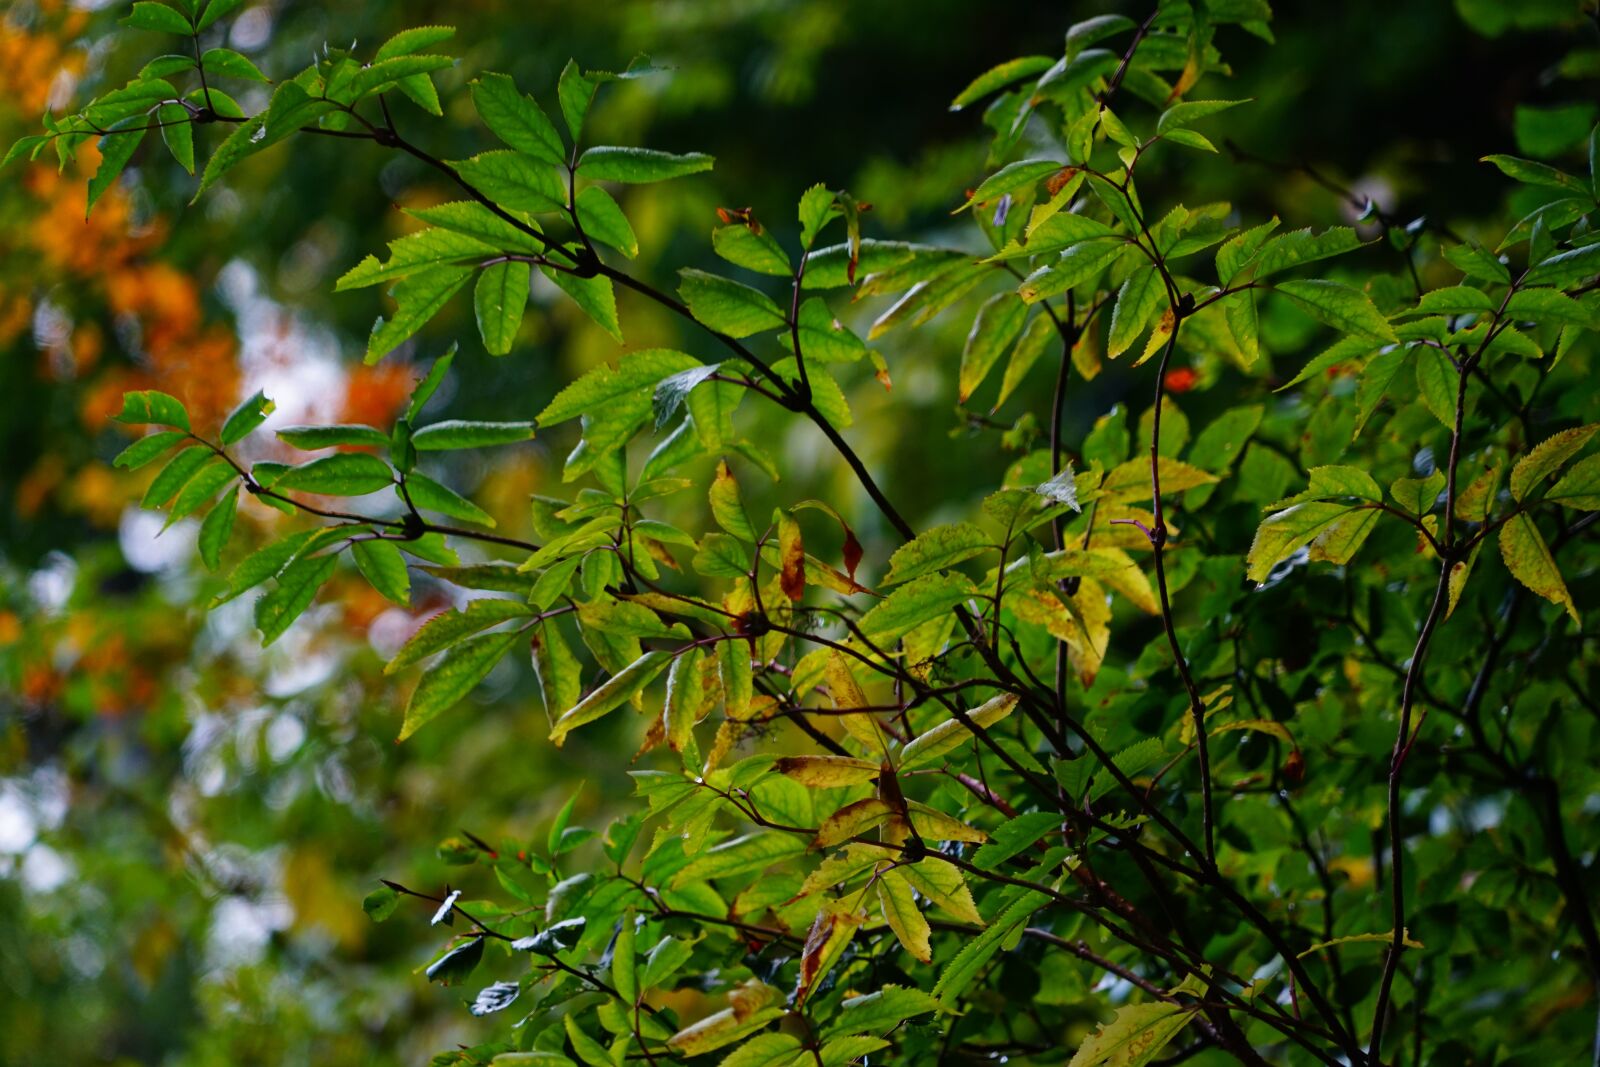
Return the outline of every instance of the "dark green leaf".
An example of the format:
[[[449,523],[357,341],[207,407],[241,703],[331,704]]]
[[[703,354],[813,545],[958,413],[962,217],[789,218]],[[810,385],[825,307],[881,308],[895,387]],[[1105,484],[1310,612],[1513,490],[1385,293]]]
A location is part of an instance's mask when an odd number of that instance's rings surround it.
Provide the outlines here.
[[[472,97],[479,114],[492,132],[509,147],[552,165],[563,166],[566,161],[565,145],[548,118],[533,98],[520,93],[512,79],[508,75],[489,73],[481,76],[472,86]]]
[[[365,425],[332,425],[328,426],[290,426],[277,431],[276,436],[287,444],[300,450],[311,451],[340,446],[387,447],[390,440],[389,436],[381,431]]]
[[[583,177],[594,180],[607,180],[628,183],[650,183],[710,170],[714,163],[714,158],[703,153],[674,154],[636,147],[597,146],[586,150],[578,160],[578,173]]]
[[[254,611],[255,623],[262,634],[263,647],[272,644],[311,604],[320,588],[332,575],[337,565],[337,554],[330,554],[300,557],[289,564],[278,577],[276,586],[257,600]]]
[[[466,697],[520,639],[521,635],[516,629],[470,637],[451,647],[438,663],[423,676],[408,703],[398,740],[404,741],[431,720]]]
[[[272,487],[277,492],[293,490],[334,496],[357,496],[378,491],[393,484],[394,476],[390,466],[376,457],[365,453],[341,453],[314,460],[304,465],[289,469],[274,481]]]
[[[530,422],[493,422],[449,420],[415,430],[411,442],[418,451],[428,451],[477,448],[517,443],[534,438],[534,424]]]
[[[494,518],[469,500],[438,482],[418,472],[412,472],[407,478],[405,485],[410,501],[419,509],[437,512],[448,516],[488,527],[496,526]]]
[[[258,428],[275,409],[275,404],[259,391],[232,412],[226,420],[221,430],[220,441],[224,446],[234,444]]]
[[[735,337],[744,337],[764,330],[782,328],[786,323],[786,317],[773,300],[757,290],[734,281],[694,269],[684,269],[681,273],[680,294],[688,305],[696,320],[716,331]]]
[[[373,587],[386,598],[402,607],[408,606],[410,599],[410,578],[403,555],[393,543],[382,540],[365,540],[355,542],[352,547],[352,553],[359,569]]]
[[[219,567],[221,553],[231,536],[236,514],[239,490],[237,486],[220,499],[203,520],[197,540],[199,553],[206,567],[214,572]]]

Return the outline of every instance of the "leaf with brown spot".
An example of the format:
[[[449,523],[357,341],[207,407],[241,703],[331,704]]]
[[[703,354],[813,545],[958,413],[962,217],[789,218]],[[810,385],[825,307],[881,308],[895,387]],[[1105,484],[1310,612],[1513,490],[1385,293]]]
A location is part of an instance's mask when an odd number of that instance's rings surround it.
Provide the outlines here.
[[[785,595],[792,601],[798,602],[803,598],[805,586],[805,553],[799,524],[789,515],[783,515],[779,520],[780,574],[781,586]]]
[[[878,825],[890,816],[892,809],[888,803],[876,797],[869,797],[844,806],[824,820],[810,846],[814,850],[828,848],[842,843]]]

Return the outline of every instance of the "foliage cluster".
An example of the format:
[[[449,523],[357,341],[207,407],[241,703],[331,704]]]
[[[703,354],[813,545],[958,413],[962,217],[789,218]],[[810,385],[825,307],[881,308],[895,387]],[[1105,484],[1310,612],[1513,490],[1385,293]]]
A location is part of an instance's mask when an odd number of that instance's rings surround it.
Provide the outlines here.
[[[622,343],[618,293],[696,325],[702,348],[633,347],[571,381],[522,421],[429,417],[457,350],[439,355],[386,424],[266,426],[275,406],[264,391],[214,418],[156,388],[127,393],[117,421],[149,428],[115,462],[148,478],[141,503],[197,527],[200,602],[219,607],[249,595],[264,646],[280,640],[328,587],[345,596],[352,574],[402,608],[422,580],[462,591],[399,646],[385,672],[416,677],[393,733],[409,745],[439,729],[502,664],[530,658],[553,746],[582,749],[596,779],[631,775],[636,802],[606,825],[580,826],[570,801],[537,841],[460,835],[439,845],[460,889],[386,881],[363,902],[372,920],[446,926],[424,978],[470,990],[470,1013],[497,1021],[435,1063],[825,1065],[1006,1060],[1046,1064],[1571,1062],[1591,1052],[1600,942],[1593,916],[1597,706],[1581,609],[1592,603],[1600,469],[1591,368],[1600,321],[1600,142],[1591,108],[1545,112],[1542,160],[1491,154],[1517,209],[1488,240],[1396,215],[1352,190],[1353,225],[1301,229],[1181,194],[1187,153],[1241,153],[1220,135],[1251,106],[1226,96],[1224,46],[1273,36],[1265,0],[1171,0],[1141,18],[1105,14],[1070,24],[1061,51],[1012,59],[978,75],[949,106],[982,114],[987,175],[956,200],[957,229],[919,241],[872,238],[873,204],[818,183],[800,196],[792,223],[724,207],[709,242],[724,270],[681,269],[671,293],[637,270],[651,186],[712,170],[708,154],[595,143],[585,132],[598,94],[638,92],[658,71],[645,59],[613,73],[569,63],[541,102],[503,73],[477,73],[458,108],[437,90],[454,30],[422,25],[367,51],[326,48],[307,69],[276,81],[218,39],[238,3],[140,0],[124,22],[177,42],[129,81],[16,142],[6,161],[98,149],[89,209],[156,138],[205,193],[280,142],[316,138],[407,156],[454,186],[455,200],[405,207],[408,230],[340,276],[336,290],[387,289],[365,361],[390,358],[455,301],[469,301],[483,352],[515,358],[533,297],[548,288]],[[872,418],[894,420],[899,366],[882,349],[943,316],[961,321],[961,351],[901,351],[948,364],[965,421],[1001,430],[1010,452],[982,493],[916,526],[851,442],[861,381],[887,393]],[[458,484],[462,454],[517,446],[562,441],[564,492],[533,495],[530,538],[508,531]],[[784,455],[753,427],[781,418],[822,441],[856,487],[830,500],[789,494]],[[1149,398],[1136,417],[1118,404],[1073,440],[1063,415],[1071,391],[1106,375],[1141,381]],[[413,132],[417,112],[477,123],[498,146],[450,160]],[[285,515],[263,545],[233,548],[240,515],[263,506]],[[868,560],[855,530],[871,521],[898,542],[885,561]],[[228,88],[273,85],[253,114]],[[1310,347],[1316,352],[1280,377],[1273,363]]]

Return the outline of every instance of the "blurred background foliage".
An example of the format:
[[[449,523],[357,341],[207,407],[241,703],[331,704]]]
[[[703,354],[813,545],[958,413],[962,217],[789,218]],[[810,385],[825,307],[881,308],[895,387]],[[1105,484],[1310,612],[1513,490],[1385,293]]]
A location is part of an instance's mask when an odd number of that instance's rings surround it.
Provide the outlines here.
[[[172,391],[207,425],[257,387],[278,401],[275,423],[388,422],[414,378],[405,359],[359,365],[377,298],[332,295],[333,278],[404,225],[395,207],[447,199],[436,176],[374,147],[306,140],[256,158],[193,207],[184,203],[193,183],[151,144],[86,224],[82,209],[93,150],[76,167],[11,169],[0,189],[0,670],[0,1063],[411,1064],[474,1034],[457,992],[418,980],[433,943],[413,925],[369,925],[359,903],[378,876],[441,887],[453,871],[428,845],[467,830],[496,843],[540,842],[556,811],[578,790],[575,821],[598,825],[621,776],[597,774],[605,732],[554,753],[525,671],[497,672],[460,714],[402,746],[391,744],[409,680],[384,678],[380,663],[445,596],[422,588],[411,614],[388,606],[354,576],[271,650],[257,649],[246,601],[207,615],[197,607],[193,528],[136,509],[140,485],[108,465],[128,436],[108,419],[126,388]],[[612,70],[647,52],[672,75],[603,96],[593,119],[596,140],[715,154],[714,175],[652,188],[626,204],[646,251],[636,273],[665,280],[681,265],[708,265],[716,207],[746,208],[786,233],[797,194],[819,180],[873,202],[868,235],[970,241],[949,213],[987,171],[982,123],[945,105],[974,74],[1015,55],[1054,51],[1068,22],[1127,5],[903,0],[590,0],[248,4],[227,42],[269,71],[295,70],[322,45],[374,44],[401,26],[452,22],[461,64],[438,78],[447,109],[470,108],[463,86],[480,69],[506,70],[543,98],[567,59]],[[1226,50],[1239,74],[1220,96],[1256,98],[1233,153],[1177,155],[1141,176],[1148,195],[1231,200],[1249,217],[1278,213],[1292,226],[1355,221],[1360,212],[1332,184],[1372,198],[1393,217],[1463,234],[1527,208],[1478,157],[1497,150],[1556,160],[1576,150],[1595,119],[1600,39],[1577,1],[1491,0],[1407,3],[1280,4],[1275,47],[1239,34]],[[986,489],[985,474],[1031,441],[1029,420],[950,408],[955,365],[960,319],[886,346],[897,413],[868,371],[851,383],[856,447],[922,524],[950,517]],[[13,0],[0,15],[0,140],[133,74],[156,47],[136,32],[112,32],[119,5]],[[617,349],[570,306],[537,291],[545,313],[529,316],[513,356],[484,354],[462,301],[445,310],[409,354],[421,366],[454,339],[464,345],[441,417],[530,419],[559,386]],[[557,486],[568,440],[538,440],[451,475],[517,536],[527,529],[526,495]],[[804,428],[790,435],[756,424],[749,432],[782,460],[788,497],[851,502],[860,491]],[[1109,373],[1072,390],[1066,439],[1075,441],[1137,382]],[[702,346],[680,323],[623,295],[629,346]],[[440,157],[465,156],[478,136],[468,113],[439,124],[412,110],[398,120]],[[1290,317],[1266,325],[1286,378],[1303,361],[1304,325]],[[892,546],[864,506],[849,510],[876,565]],[[277,516],[254,507],[240,512],[263,531]],[[1225,408],[1226,389],[1194,404]],[[1022,392],[1046,390],[1047,367]]]

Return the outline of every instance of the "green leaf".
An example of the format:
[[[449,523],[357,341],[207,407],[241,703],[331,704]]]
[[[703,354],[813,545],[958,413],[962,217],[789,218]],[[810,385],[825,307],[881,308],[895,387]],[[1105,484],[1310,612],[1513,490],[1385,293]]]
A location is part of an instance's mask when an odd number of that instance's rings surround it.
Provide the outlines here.
[[[1010,60],[991,68],[976,78],[959,93],[950,104],[950,111],[957,111],[1022,79],[1049,69],[1056,62],[1050,56],[1034,55]]]
[[[382,922],[391,916],[398,906],[400,897],[397,891],[385,885],[367,894],[362,903],[363,911],[375,922]]]
[[[446,986],[460,983],[472,973],[482,958],[484,941],[484,936],[475,936],[471,940],[450,950],[426,968],[425,974],[430,982],[437,982]]]
[[[1029,371],[1046,350],[1052,339],[1059,337],[1057,331],[1048,315],[1038,313],[1027,326],[1011,351],[1002,380],[998,397],[991,411],[996,411],[1002,407],[1024,380]]]
[[[1421,516],[1433,510],[1440,494],[1446,484],[1446,478],[1442,472],[1436,470],[1426,478],[1398,478],[1390,485],[1390,495],[1401,507],[1415,515]]]
[[[692,733],[704,696],[704,654],[699,648],[692,647],[674,658],[668,674],[663,712],[664,731],[668,745],[674,752],[686,753],[694,747]]]
[[[534,612],[528,605],[519,601],[495,598],[479,598],[471,601],[461,610],[452,609],[435,615],[423,624],[384,668],[387,675],[406,668],[471,635],[509,620],[529,618]]]
[[[968,522],[931,527],[896,550],[889,560],[889,570],[880,583],[886,586],[911,580],[949,567],[996,548],[991,539],[980,527]]]
[[[1586,445],[1600,430],[1600,422],[1558,432],[1545,439],[1516,463],[1512,469],[1509,484],[1512,498],[1521,503],[1535,487],[1557,471]]]
[[[1363,370],[1356,394],[1357,414],[1352,433],[1357,435],[1382,400],[1410,354],[1409,350],[1397,346],[1370,359]]]
[[[141,506],[150,509],[158,508],[167,503],[214,456],[210,449],[195,444],[181,451],[169,461],[151,482],[141,501]]]
[[[420,77],[426,78],[428,74],[451,67],[455,61],[449,56],[427,54],[404,56],[376,62],[356,70],[345,84],[337,71],[328,80],[326,90],[329,99],[344,103],[355,103],[364,98],[396,88],[399,82]]]
[[[412,444],[418,451],[430,451],[477,448],[519,443],[534,438],[534,424],[530,422],[495,422],[448,420],[416,430],[412,436]]]
[[[429,400],[434,394],[451,367],[457,350],[456,345],[452,343],[446,351],[431,365],[427,374],[414,390],[406,411],[405,418],[410,421],[416,420]]]
[[[578,174],[592,180],[606,180],[627,183],[648,183],[671,179],[709,170],[714,166],[714,158],[704,153],[676,154],[636,147],[596,146],[586,150],[578,161]]]
[[[1314,501],[1297,504],[1269,516],[1260,524],[1247,557],[1247,578],[1258,583],[1265,581],[1274,566],[1301,548],[1309,545],[1319,537],[1330,536],[1341,521],[1353,515],[1360,515],[1361,511],[1348,505]]]
[[[211,606],[215,607],[232,599],[280,573],[293,558],[313,544],[316,531],[304,531],[267,545],[248,556],[235,567],[228,577],[228,589],[213,600]]]
[[[569,60],[558,79],[558,99],[564,120],[574,141],[579,139],[586,116],[597,88],[597,83],[584,75],[575,61]]]
[[[191,33],[191,26],[188,19],[168,5],[150,0],[140,0],[134,4],[131,12],[120,21],[124,25],[130,28],[169,33],[186,36]]]
[[[917,626],[949,611],[978,593],[970,580],[959,574],[931,574],[910,581],[896,590],[870,610],[859,622],[862,631],[877,642],[894,641]]]
[[[836,195],[820,183],[810,187],[803,193],[798,206],[798,219],[801,225],[801,244],[803,249],[810,251],[819,232],[832,219],[843,214],[838,208]]]
[[[436,227],[455,232],[484,243],[497,254],[509,252],[537,256],[547,247],[540,236],[538,224],[524,213],[505,212],[510,218],[503,217],[477,201],[453,201],[425,207],[409,207],[404,209],[407,215]]]
[[[461,178],[503,209],[539,213],[564,211],[567,204],[567,188],[560,175],[548,162],[513,151],[497,149],[451,164]]]
[[[1268,221],[1237,234],[1223,243],[1216,254],[1215,263],[1218,278],[1228,284],[1238,275],[1242,268],[1258,254],[1264,244],[1280,224],[1280,220],[1275,216]]]
[[[759,872],[780,861],[803,853],[807,846],[803,837],[780,832],[756,831],[723,843],[707,850],[673,876],[671,885],[675,888],[694,882],[736,877]]]
[[[391,293],[398,306],[392,320],[377,319],[369,337],[365,361],[369,365],[377,362],[408,339],[437,313],[455,292],[464,285],[472,273],[471,268],[459,266],[439,266],[411,276],[398,284]]]
[[[1325,280],[1292,280],[1275,284],[1275,290],[1293,299],[1314,318],[1337,330],[1378,341],[1393,342],[1397,340],[1391,327],[1366,294],[1338,283]]]
[[[1580,616],[1550,551],[1530,514],[1522,512],[1512,515],[1500,529],[1499,545],[1506,567],[1520,583],[1536,594],[1563,607],[1576,625],[1582,626]]]
[[[509,353],[522,320],[530,290],[531,266],[525,262],[509,261],[490,265],[480,272],[474,295],[474,309],[480,333],[487,351],[492,355],[500,356]]]
[[[244,159],[266,147],[270,142],[261,135],[266,125],[266,116],[264,112],[235,127],[208,160],[192,202],[198,201],[199,197],[229,170]]]
[[[1565,325],[1574,325],[1593,330],[1600,330],[1600,311],[1554,289],[1546,288],[1523,288],[1511,294],[1506,302],[1506,315],[1514,319]]]
[[[1444,258],[1469,277],[1493,283],[1508,284],[1511,280],[1510,269],[1492,253],[1475,242],[1443,246],[1441,251]]]
[[[275,404],[264,396],[263,392],[258,391],[232,412],[227,418],[220,432],[220,443],[225,446],[236,443],[260,426],[275,409]]]
[[[372,586],[387,599],[403,608],[410,605],[410,581],[405,559],[401,552],[393,543],[383,540],[356,541],[352,547],[352,553],[358,568]]]
[[[579,191],[576,200],[577,212],[585,232],[590,238],[611,246],[631,259],[639,252],[638,240],[625,214],[608,192],[600,186],[589,185]]]
[[[116,421],[132,425],[149,424],[169,426],[184,431],[190,430],[190,422],[184,406],[175,398],[165,393],[153,390],[127,392],[123,398],[123,406],[120,412],[113,417]]]
[[[647,651],[631,664],[605,681],[580,702],[560,716],[552,728],[549,738],[559,748],[571,730],[599,719],[630,699],[652,681],[669,663],[672,654],[659,650]]]
[[[101,164],[90,180],[90,195],[87,206],[83,210],[83,218],[87,218],[94,209],[94,203],[105,194],[139,148],[139,142],[144,141],[144,125],[134,125],[126,130],[112,129],[101,141]],[[141,117],[128,123],[144,122]]]
[[[1023,299],[1030,304],[1063,293],[1099,276],[1128,246],[1120,240],[1094,239],[1078,243],[1067,249],[1054,264],[1039,269],[1024,279],[1018,290]]]
[[[1114,1018],[1085,1040],[1071,1060],[1068,1067],[1144,1067],[1154,1061],[1197,1012],[1198,1008],[1177,1003],[1157,1002],[1122,1006],[1117,1010]]]
[[[1038,159],[1017,161],[1007,165],[981,183],[964,204],[963,208],[990,202],[1008,193],[1031,187],[1044,178],[1060,170],[1064,164],[1053,160]]]
[[[256,601],[254,612],[255,624],[262,634],[263,647],[270,645],[308,608],[322,585],[332,576],[337,564],[337,554],[331,553],[324,555],[305,556],[292,561],[278,577],[276,586]]]
[[[454,27],[442,25],[430,25],[403,30],[389,38],[375,53],[374,60],[380,61],[413,54],[452,38],[455,32]]]
[[[710,507],[714,518],[718,525],[730,535],[748,544],[753,544],[757,538],[742,505],[737,482],[727,465],[726,461],[719,461],[715,476],[709,490]]]
[[[1113,311],[1106,352],[1108,358],[1115,358],[1131,347],[1142,333],[1166,293],[1162,278],[1152,264],[1135,270],[1122,284]]]
[[[1487,294],[1472,286],[1458,285],[1427,292],[1418,301],[1417,312],[1452,315],[1459,314],[1491,314],[1496,305]]]
[[[472,84],[472,98],[479,115],[496,137],[513,149],[551,165],[564,166],[566,162],[566,148],[558,132],[534,99],[519,92],[512,78],[504,74],[486,73]]]
[[[177,521],[193,513],[205,504],[224,486],[234,481],[237,475],[233,467],[217,456],[200,468],[194,476],[188,480],[172,502],[165,526],[169,527]]]
[[[378,491],[394,484],[394,475],[389,465],[376,457],[366,453],[342,453],[314,460],[304,465],[287,470],[270,486],[276,491],[295,490],[333,496],[357,496]]]
[[[1228,409],[1206,426],[1197,437],[1189,453],[1189,462],[1213,473],[1221,474],[1231,469],[1234,463],[1242,454],[1247,443],[1261,423],[1265,410],[1262,405],[1257,404]]]
[[[593,412],[613,411],[620,406],[637,407],[641,421],[649,416],[654,391],[659,382],[672,375],[702,365],[699,360],[684,353],[666,349],[645,349],[625,354],[615,368],[602,365],[562,389],[538,417],[537,425],[546,427]]]
[[[954,958],[946,965],[934,987],[933,993],[948,1009],[953,1007],[1007,940],[1015,937],[1035,911],[1050,899],[1044,893],[1034,890],[1026,890],[1008,904],[980,934],[968,940]]]
[[[1363,246],[1360,238],[1351,227],[1334,227],[1320,234],[1313,234],[1309,227],[1273,237],[1263,243],[1257,252],[1226,280],[1230,282],[1235,278],[1248,272],[1248,276],[1258,281],[1282,270],[1342,254]]]
[[[1508,177],[1522,183],[1592,196],[1592,190],[1581,180],[1547,164],[1502,154],[1483,156],[1482,161],[1492,164]]]
[[[375,428],[363,425],[333,425],[329,426],[293,426],[280,429],[275,433],[278,438],[296,449],[312,451],[341,446],[387,447],[390,441],[389,435]]]
[[[713,247],[717,254],[729,262],[761,274],[785,277],[792,276],[793,269],[787,256],[772,235],[755,224],[736,223],[715,228],[712,235]]]
[[[903,772],[938,760],[971,740],[974,736],[969,727],[958,718],[951,718],[927,730],[907,743],[899,756],[899,770]],[[1015,694],[1004,693],[967,712],[968,719],[978,728],[987,728],[1003,720],[1015,709],[1018,699]]]
[[[669,936],[664,938],[649,951],[641,980],[642,989],[648,990],[660,987],[682,968],[693,955],[693,943],[684,939]]]
[[[655,427],[658,431],[670,420],[694,389],[718,371],[717,363],[691,368],[670,376],[658,383],[652,395],[652,406]]]
[[[1185,128],[1202,119],[1248,102],[1244,100],[1233,101],[1213,100],[1185,101],[1168,108],[1158,117],[1156,129],[1157,135],[1162,135]]]
[[[500,250],[495,244],[463,233],[441,228],[430,228],[400,238],[389,243],[390,256],[387,262],[381,262],[369,255],[336,282],[335,291],[342,291],[369,286],[419,273],[442,264],[464,261],[477,261],[498,255]]]
[[[1600,242],[1593,242],[1552,256],[1531,267],[1522,279],[1522,284],[1531,286],[1544,285],[1561,287],[1574,284],[1600,272]]]
[[[522,633],[515,629],[470,637],[453,646],[422,678],[409,700],[398,740],[404,741],[438,715],[466,697],[520,639]]]
[[[1002,292],[992,297],[980,308],[966,340],[959,371],[958,400],[964,403],[982,383],[1000,356],[1020,333],[1028,313],[1028,307],[1016,293]]]
[[[849,997],[841,1002],[839,1012],[827,1026],[826,1033],[830,1038],[863,1033],[888,1033],[907,1020],[926,1013],[940,1011],[939,1000],[919,989],[889,985],[871,994]]]
[[[160,123],[163,140],[174,158],[191,176],[194,172],[195,163],[194,146],[194,127],[189,118],[189,113],[180,103],[162,104],[155,112],[155,118]]]
[[[787,323],[786,316],[770,297],[746,285],[692,268],[685,268],[681,273],[679,292],[697,321],[714,330],[732,337],[741,338],[765,330],[781,328]]]
[[[270,79],[248,58],[233,50],[221,47],[208,49],[202,56],[201,62],[207,74],[213,76],[222,76],[263,83],[269,83]]]
[[[132,443],[115,457],[112,465],[120,469],[136,470],[155,460],[179,443],[188,439],[186,434],[178,431],[159,431],[140,438]]]
[[[620,343],[623,339],[616,308],[614,291],[611,279],[599,275],[586,279],[570,273],[542,268],[549,279],[570,296],[584,313]]]
[[[1061,820],[1059,813],[1045,812],[1033,812],[1013,817],[991,833],[989,842],[979,848],[972,858],[973,865],[985,870],[994,870],[1007,860],[1029,848],[1047,833],[1060,830]]]
[[[220,499],[203,520],[197,539],[197,547],[203,562],[209,570],[215,571],[220,564],[221,551],[230,538],[235,520],[239,490],[237,486]]]
[[[465,521],[492,528],[497,524],[491,515],[458,493],[423,474],[414,471],[407,476],[405,487],[410,500],[419,509],[436,512]]]
[[[1600,510],[1600,453],[1579,461],[1546,493],[1544,499],[1558,502],[1568,507],[1584,510]]]
[[[1419,392],[1424,404],[1448,430],[1454,427],[1458,374],[1447,354],[1430,346],[1418,346],[1416,350],[1416,379]]]

